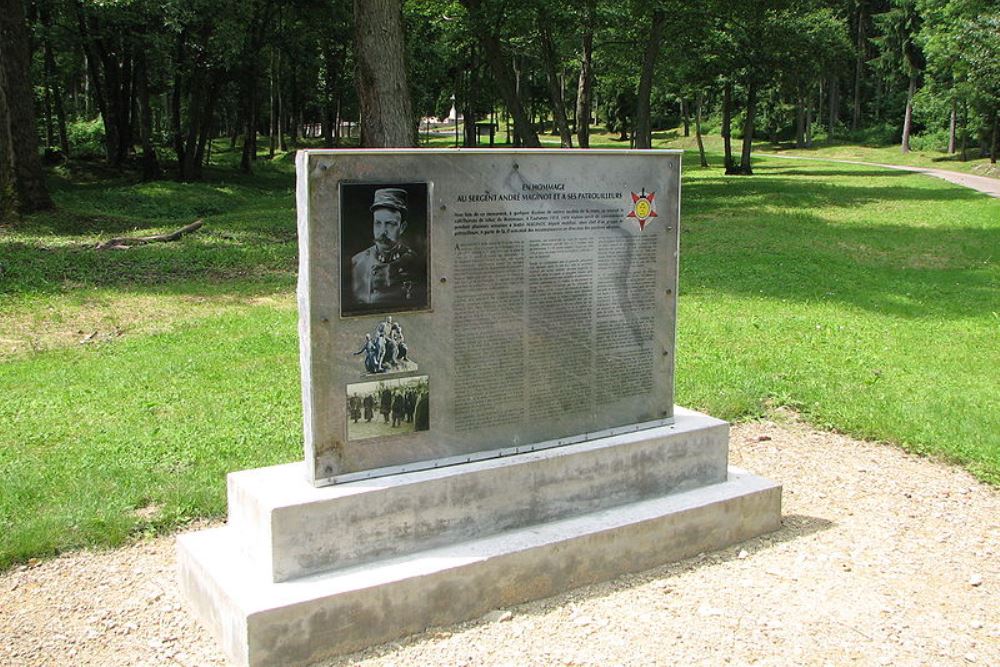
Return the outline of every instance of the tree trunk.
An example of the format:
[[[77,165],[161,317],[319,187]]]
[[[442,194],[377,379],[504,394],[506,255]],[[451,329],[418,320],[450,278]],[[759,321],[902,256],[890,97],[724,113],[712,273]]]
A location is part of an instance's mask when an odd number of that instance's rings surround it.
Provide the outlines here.
[[[909,142],[912,125],[913,98],[916,91],[916,85],[917,79],[916,72],[912,71],[910,75],[905,112],[903,129],[901,147],[902,152],[906,153],[910,152],[910,146]]]
[[[851,127],[852,131],[858,130],[860,124],[861,112],[861,86],[862,82],[865,50],[867,42],[865,36],[864,24],[865,18],[865,7],[864,2],[858,1],[856,53],[852,121]]]
[[[94,91],[105,129],[105,146],[108,163],[115,167],[121,166],[127,157],[132,145],[132,128],[133,88],[134,76],[131,45],[127,35],[123,35],[120,30],[109,30],[108,26],[101,26],[97,19],[90,15],[81,1],[75,4],[82,45]]]
[[[805,144],[806,148],[813,148],[812,127],[813,122],[812,113],[812,99],[807,98],[805,109]]]
[[[469,45],[468,58],[463,78],[462,112],[463,120],[463,146],[469,148],[477,146],[477,129],[476,124],[477,118],[473,102],[473,95],[477,87],[474,80],[475,74],[478,70],[476,49],[475,45]]]
[[[584,24],[582,28],[580,70],[578,83],[576,113],[578,145],[582,148],[589,148],[590,124],[592,113],[592,61],[594,28],[593,23],[595,1],[591,0],[585,4],[584,17]]]
[[[269,62],[269,122],[268,135],[269,143],[268,147],[269,151],[269,159],[273,159],[276,151],[276,143],[278,123],[275,94],[275,57],[273,48],[272,46]]]
[[[556,69],[556,61],[557,57],[550,29],[551,20],[540,6],[537,12],[541,43],[542,61],[553,112],[554,129],[558,131],[561,148],[572,148],[572,135],[566,118],[564,97]]]
[[[203,159],[206,152],[206,146],[210,146],[210,139],[211,129],[214,117],[214,109],[217,103],[221,84],[220,74],[216,72],[207,74],[208,81],[206,85],[207,93],[206,98],[202,103],[196,144],[190,147],[188,153],[194,152],[193,177],[200,180],[203,172],[202,168],[206,161]]]
[[[62,88],[57,81],[57,72],[53,52],[50,44],[46,38],[45,49],[45,65],[47,85],[52,93],[59,137],[60,147],[64,155],[68,158],[69,154],[69,143]]]
[[[837,129],[839,122],[839,112],[840,100],[839,81],[836,76],[831,76],[829,90],[829,109],[828,126],[829,138],[833,137]]]
[[[484,25],[476,32],[482,52],[486,58],[494,78],[495,84],[507,108],[513,119],[516,144],[531,148],[538,148],[542,146],[532,124],[521,95],[520,77],[515,74],[513,64],[509,64],[497,32]],[[482,0],[460,0],[474,20],[484,22]]]
[[[257,160],[258,101],[257,91],[260,60],[260,53],[264,45],[266,32],[271,23],[271,18],[274,7],[274,0],[259,0],[253,3],[252,16],[245,34],[242,57],[244,64],[244,73],[241,93],[244,99],[244,140],[240,168],[245,173],[252,173],[252,163]]]
[[[340,60],[331,44],[323,52],[324,65],[323,128],[323,140],[325,148],[331,148],[335,146],[339,137],[339,106],[342,95],[339,86],[339,70],[341,66]]]
[[[990,159],[991,164],[996,164],[998,156],[998,143],[1000,143],[1000,110],[994,111],[994,116],[992,128]]]
[[[699,153],[700,163],[702,167],[710,167],[706,158],[702,137],[701,128],[701,118],[703,103],[703,94],[700,90],[697,94],[695,113],[695,127],[696,137]]]
[[[751,160],[752,142],[754,130],[754,122],[756,99],[756,84],[752,83],[748,84],[747,99],[747,103],[744,116],[743,136],[742,143],[741,162],[737,173],[745,175],[752,175]]]
[[[414,147],[416,140],[410,96],[404,59],[405,49],[402,18],[402,0],[354,0],[355,26],[355,43],[357,58],[357,87],[361,113],[363,145],[367,147]]]
[[[951,105],[949,127],[949,134],[948,153],[953,155],[956,151],[956,137],[957,115],[957,99],[953,96],[951,101]]]
[[[245,173],[252,173],[252,163],[256,160],[257,146],[257,117],[258,113],[257,96],[257,68],[254,64],[249,66],[244,85],[246,110],[245,115],[244,137],[240,168]]]
[[[667,12],[661,9],[653,9],[650,26],[647,36],[641,68],[633,136],[636,149],[651,149],[652,133],[651,122],[650,99],[656,62],[659,55],[663,34],[667,19]]]
[[[680,100],[680,105],[683,127],[683,137],[690,137],[690,129],[689,106],[686,98],[682,97]]]
[[[139,51],[136,62],[136,83],[139,106],[139,131],[143,154],[142,159],[142,179],[146,181],[153,180],[160,177],[160,169],[152,138],[152,114],[148,86],[148,72],[146,55],[145,51]]]
[[[732,106],[732,95],[733,87],[731,82],[727,81],[724,85],[723,94],[722,119],[721,134],[724,141],[724,169],[728,174],[733,167],[731,136]]]
[[[963,118],[962,125],[961,148],[961,159],[963,162],[967,161],[967,148],[968,126],[968,107],[967,103],[963,103]]]
[[[23,3],[19,0],[0,0],[0,220],[12,216],[15,212],[28,213],[54,207],[45,183],[44,172],[39,158],[35,116],[33,108],[33,91],[30,79],[30,57],[28,36]]]
[[[45,82],[47,89],[51,94],[54,106],[59,137],[60,147],[65,157],[69,158],[69,145],[62,86],[58,83],[58,72],[51,43],[51,18],[47,3],[38,3],[39,17],[44,29],[43,38]]]
[[[301,103],[298,92],[294,60],[292,61],[290,82],[291,86],[291,96],[290,113],[285,114],[285,97],[283,93],[281,60],[279,51],[278,62],[277,95],[278,117],[277,131],[279,149],[284,152],[288,152],[288,143],[286,139],[286,129],[290,136],[292,145],[298,145],[300,141],[300,130],[303,125],[301,117],[296,118],[296,109],[301,113]]]
[[[803,97],[800,95],[797,100],[796,105],[796,131],[795,146],[800,149],[805,147],[805,103]]]

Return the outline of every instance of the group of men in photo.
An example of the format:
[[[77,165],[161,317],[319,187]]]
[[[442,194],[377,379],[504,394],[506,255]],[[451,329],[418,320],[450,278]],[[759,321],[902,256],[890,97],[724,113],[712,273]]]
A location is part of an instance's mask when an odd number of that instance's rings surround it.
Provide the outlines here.
[[[384,387],[363,396],[355,395],[348,396],[348,411],[353,422],[357,423],[363,418],[366,423],[370,423],[375,418],[376,410],[381,414],[384,423],[397,427],[405,423],[413,423],[415,431],[427,430],[429,425],[428,395],[426,390],[415,386],[391,388]]]
[[[364,369],[369,374],[374,374],[390,372],[394,370],[400,370],[404,363],[410,361],[408,357],[408,350],[399,322],[394,322],[391,315],[384,321],[379,323],[374,332],[366,335],[361,349],[352,354],[357,355],[364,354]]]

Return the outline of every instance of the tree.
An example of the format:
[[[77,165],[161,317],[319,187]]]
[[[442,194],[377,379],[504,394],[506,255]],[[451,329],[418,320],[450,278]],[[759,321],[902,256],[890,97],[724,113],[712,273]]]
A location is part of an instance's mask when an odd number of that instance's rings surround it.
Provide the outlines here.
[[[917,41],[921,21],[916,6],[916,0],[891,0],[888,11],[876,16],[875,21],[881,32],[880,36],[872,40],[879,45],[881,51],[878,61],[880,68],[890,80],[901,73],[906,77],[908,82],[901,143],[901,150],[905,153],[910,152],[910,136],[912,129],[913,107],[913,99],[916,93],[920,73],[923,66],[923,56]]]
[[[489,65],[496,86],[513,120],[515,133],[524,147],[535,148],[542,146],[524,104],[513,63],[515,59],[500,39],[506,16],[506,6],[502,3],[496,3],[489,0],[461,0],[461,4],[466,8],[469,33],[476,35],[483,54]]]
[[[365,147],[411,147],[416,145],[415,127],[404,58],[404,42],[401,0],[355,0],[355,45],[357,56],[357,87],[361,110],[362,137]]]
[[[650,16],[643,51],[643,56],[640,69],[640,78],[637,96],[634,137],[636,148],[651,148],[652,142],[652,132],[650,116],[650,100],[656,63],[659,55],[663,38],[663,34],[667,21],[667,11],[661,7],[655,6]]]
[[[578,80],[576,113],[577,133],[578,144],[582,148],[589,148],[590,124],[592,113],[593,69],[592,65],[596,12],[596,0],[584,0],[580,17],[580,68]]]
[[[53,203],[47,190],[39,155],[32,87],[29,77],[30,53],[25,14],[21,0],[0,0],[0,217],[7,217],[15,212],[28,213],[53,207]]]

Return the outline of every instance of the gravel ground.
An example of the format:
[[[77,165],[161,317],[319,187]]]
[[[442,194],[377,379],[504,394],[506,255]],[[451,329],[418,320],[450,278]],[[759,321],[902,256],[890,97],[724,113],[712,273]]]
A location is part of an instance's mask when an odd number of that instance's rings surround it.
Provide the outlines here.
[[[731,548],[544,600],[494,612],[479,620],[428,632],[336,661],[328,665],[525,665],[773,664],[1000,665],[1000,493],[954,467],[906,454],[897,449],[812,430],[794,421],[746,424],[733,428],[731,462],[784,484],[784,522],[779,532]],[[173,538],[152,539],[113,551],[74,553],[0,575],[0,665],[224,665],[210,637],[186,614],[174,581]]]

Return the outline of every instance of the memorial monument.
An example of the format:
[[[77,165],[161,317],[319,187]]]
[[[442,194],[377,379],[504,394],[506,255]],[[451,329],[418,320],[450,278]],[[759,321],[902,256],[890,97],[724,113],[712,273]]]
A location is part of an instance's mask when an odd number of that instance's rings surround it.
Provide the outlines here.
[[[681,153],[666,151],[373,150],[369,151],[303,151],[298,154],[299,298],[305,461],[230,474],[228,525],[178,538],[179,577],[191,606],[237,664],[304,664],[568,589],[739,542],[779,527],[781,487],[728,465],[728,424],[673,405]]]

